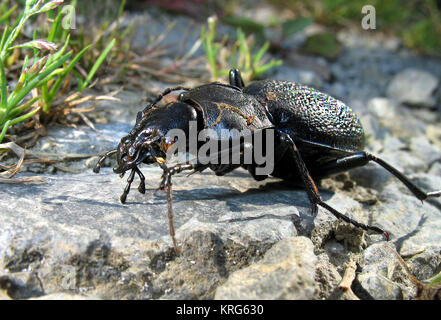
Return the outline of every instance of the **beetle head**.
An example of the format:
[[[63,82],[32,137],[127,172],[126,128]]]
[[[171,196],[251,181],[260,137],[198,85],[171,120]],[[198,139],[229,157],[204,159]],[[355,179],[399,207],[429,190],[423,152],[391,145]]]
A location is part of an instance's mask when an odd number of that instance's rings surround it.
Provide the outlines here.
[[[118,165],[113,171],[121,174],[137,166],[142,163],[151,164],[157,162],[161,164],[165,162],[168,149],[175,141],[167,137],[167,132],[173,129],[181,129],[187,134],[189,130],[189,125],[190,121],[198,121],[198,115],[196,109],[187,103],[179,102],[173,102],[161,107],[149,109],[144,113],[138,112],[136,124],[129,134],[121,139],[117,149],[117,161]]]

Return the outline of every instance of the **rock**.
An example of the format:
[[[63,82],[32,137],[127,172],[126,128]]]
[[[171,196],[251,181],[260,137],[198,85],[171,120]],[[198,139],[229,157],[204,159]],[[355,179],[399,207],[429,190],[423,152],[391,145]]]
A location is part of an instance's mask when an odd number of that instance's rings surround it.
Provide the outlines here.
[[[438,78],[427,72],[422,70],[409,68],[398,73],[391,81],[387,89],[387,93],[388,97],[392,98],[402,103],[424,107],[434,107],[436,102],[434,94],[439,84]]]
[[[224,241],[215,233],[208,230],[199,230],[193,232],[186,237],[182,246],[182,254],[172,261],[167,261],[164,257],[156,260],[154,272],[158,272],[157,277],[151,277],[151,284],[149,289],[152,293],[151,298],[154,298],[160,295],[160,299],[213,299],[217,287],[221,284],[225,282],[229,274],[259,259],[269,246],[264,247],[258,242],[251,242],[247,244],[243,244],[228,240]]]
[[[441,148],[441,129],[439,126],[429,125],[426,128],[426,135],[430,142],[437,146],[439,148]]]
[[[400,111],[394,100],[389,99],[381,97],[377,97],[372,99],[368,101],[367,108],[379,119],[386,121],[390,121],[396,118]]]
[[[41,158],[58,159],[64,159],[64,161],[53,165],[61,171],[74,172],[78,172],[87,170],[94,166],[99,158],[97,155],[116,148],[121,138],[126,135],[130,131],[131,127],[128,123],[116,122],[118,123],[96,124],[94,129],[83,125],[76,128],[69,128],[58,126],[52,127],[49,135],[40,139],[32,149],[32,152],[39,153]],[[31,166],[26,167],[27,171],[39,173],[46,172],[52,173],[55,172],[54,167],[49,166],[37,163]],[[110,160],[106,160],[105,165],[109,165]]]
[[[421,251],[432,246],[441,249],[441,221],[439,211],[440,199],[433,199],[423,203],[410,193],[407,188],[400,184],[391,182],[378,194],[381,201],[372,213],[377,217],[379,226],[390,232],[391,236],[391,241],[395,243],[398,253],[409,256],[408,250],[413,251],[412,247],[418,246]],[[439,178],[423,174],[419,174],[412,180],[424,190],[431,191],[440,189]]]
[[[315,284],[316,288],[315,293],[315,297],[318,299],[326,299],[330,298],[332,294],[340,282],[342,278],[334,265],[330,262],[327,253],[323,253],[318,256],[318,260],[315,266]]]
[[[368,101],[367,108],[370,114],[361,116],[362,124],[364,125],[366,133],[370,135],[374,135],[376,139],[383,140],[387,137],[391,135],[395,138],[400,138],[407,141],[415,137],[424,136],[428,124],[415,116],[414,111],[406,108],[400,108],[395,100],[387,98],[376,97]],[[386,141],[382,141],[384,149],[389,149],[389,145]],[[375,122],[374,130],[370,127],[373,125],[369,122]],[[379,130],[379,128],[388,130],[385,134],[384,130]]]
[[[333,215],[320,207],[316,217],[311,216],[309,200],[304,191],[273,179],[256,183],[244,170],[238,170],[224,177],[219,177],[208,171],[187,178],[184,174],[174,177],[174,203],[177,238],[184,248],[180,257],[174,254],[169,234],[165,196],[162,191],[156,191],[162,171],[155,166],[145,166],[141,168],[147,178],[147,191],[145,196],[136,191],[136,179],[126,205],[119,204],[119,197],[126,183],[105,167],[98,176],[89,170],[75,175],[69,174],[43,175],[46,184],[0,186],[3,200],[0,204],[0,272],[7,274],[17,293],[10,297],[29,298],[66,292],[103,299],[209,299],[214,297],[217,287],[223,284],[230,274],[253,263],[278,241],[298,235],[310,237],[316,249],[324,248],[331,262],[320,259],[315,270],[312,293],[315,298],[329,298],[338,276],[338,266],[346,260],[347,248],[362,250],[360,231],[344,223],[338,223]],[[393,240],[404,253],[415,247],[421,252],[428,246],[436,246],[440,244],[438,210],[428,202],[423,206],[389,174],[384,190],[380,187],[381,201],[374,206],[364,208],[349,195],[320,188],[321,195],[328,204],[362,222],[380,226],[391,232]],[[423,181],[430,189],[435,188],[438,180],[430,175]],[[382,235],[371,235],[366,238],[371,243]],[[287,291],[285,296],[294,297],[295,292]],[[377,172],[373,173],[368,170],[367,174],[376,178]],[[82,138],[72,142],[81,144]],[[414,233],[415,226],[422,231]],[[427,262],[434,257],[426,256]]]
[[[429,170],[430,171],[426,172],[432,176],[438,177],[441,176],[441,159],[438,159],[438,160],[429,166]]]
[[[426,280],[431,278],[438,273],[441,266],[441,251],[439,247],[431,246],[426,248],[421,252],[414,254],[411,258],[406,261],[412,273],[417,279],[421,281]]]
[[[409,299],[415,297],[417,293],[417,287],[410,279],[409,275],[403,266],[399,261],[395,253],[393,248],[384,243],[377,243],[372,245],[364,251],[362,258],[360,262],[361,270],[357,277],[357,281],[364,291],[358,292],[359,295],[366,298],[366,293],[372,298],[380,300],[394,300]],[[357,289],[355,292],[357,294]]]
[[[418,137],[411,138],[410,144],[410,148],[413,154],[423,160],[428,164],[432,163],[437,160],[441,158],[441,150],[436,144],[431,144],[427,138],[423,136]]]
[[[314,255],[312,242],[307,237],[296,237],[283,239],[266,252],[262,260],[248,267],[235,272],[229,276],[227,282],[218,288],[216,292],[215,299],[226,300],[285,299],[314,299],[314,276],[315,264],[318,258]]]
[[[281,68],[275,77],[276,78],[294,82],[298,83],[315,88],[320,88],[322,83],[322,79],[313,71],[300,69],[290,70],[286,73],[286,69]]]
[[[143,170],[147,178],[147,195],[141,195],[135,188],[129,195],[127,205],[120,205],[119,196],[126,183],[105,167],[98,176],[89,171],[77,175],[63,174],[42,176],[47,183],[38,185],[8,185],[7,193],[1,185],[3,201],[0,205],[0,272],[6,272],[12,277],[23,272],[30,274],[37,272],[42,284],[41,294],[50,294],[65,290],[106,299],[173,297],[192,298],[209,297],[215,285],[222,280],[222,276],[192,291],[173,282],[177,274],[186,274],[184,265],[196,272],[203,270],[196,265],[179,263],[173,252],[169,235],[165,196],[162,191],[155,191],[160,181],[161,171],[154,166]],[[271,187],[262,188],[243,172],[239,171],[228,177],[218,177],[208,172],[192,176],[191,180],[183,176],[174,178],[174,203],[177,237],[192,254],[191,261],[204,261],[204,255],[209,258],[210,241],[197,240],[199,245],[187,245],[195,239],[195,232],[210,233],[221,245],[219,255],[227,256],[227,250],[232,258],[224,272],[223,277],[251,259],[258,250],[262,254],[273,244],[283,238],[297,235],[292,218],[301,211],[303,216],[309,214],[309,204],[306,194],[301,190],[290,190],[280,185],[267,194]],[[296,193],[299,197],[299,207],[291,206]],[[235,191],[234,185],[244,186],[247,192]],[[29,289],[25,294],[32,296],[34,291]],[[163,266],[170,264],[170,274]],[[188,282],[189,287],[200,282]],[[184,251],[183,257],[189,256]]]

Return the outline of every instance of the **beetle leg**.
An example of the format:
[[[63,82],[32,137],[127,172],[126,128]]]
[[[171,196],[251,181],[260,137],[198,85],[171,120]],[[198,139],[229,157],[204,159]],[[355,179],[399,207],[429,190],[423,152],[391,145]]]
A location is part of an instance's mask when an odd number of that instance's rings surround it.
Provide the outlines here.
[[[181,251],[177,243],[175,235],[174,221],[173,220],[174,216],[173,205],[172,186],[171,179],[171,175],[170,175],[164,188],[166,188],[167,198],[168,213],[169,229],[169,233],[172,240],[175,251],[177,254]]]
[[[200,170],[202,168],[197,165],[194,165],[190,163],[178,164],[172,167],[168,167],[163,163],[159,163],[164,172],[163,171],[162,179],[163,179],[159,187],[162,190],[166,189],[167,197],[168,212],[169,228],[170,236],[171,236],[176,253],[180,253],[180,249],[177,243],[175,236],[175,231],[173,219],[174,218],[173,203],[172,188],[172,184],[171,179],[172,175],[179,173],[185,170]]]
[[[130,190],[131,183],[133,182],[136,169],[132,169],[132,170],[127,180],[127,184],[122,195],[120,196],[120,200],[123,205],[126,201],[127,195],[129,194]]]
[[[196,170],[194,165],[190,163],[185,163],[183,164],[178,164],[172,167],[167,167],[164,171],[162,178],[163,179],[160,185],[159,189],[163,190],[170,183],[171,185],[171,176],[186,170]]]
[[[432,197],[441,197],[441,191],[426,192],[422,190],[399,171],[385,161],[367,152],[357,152],[359,153],[354,153],[321,166],[317,173],[313,172],[313,176],[324,176],[339,172],[348,170],[357,167],[365,165],[370,161],[374,161],[388,171],[402,182],[418,199],[422,201]]]
[[[365,152],[368,161],[374,161],[392,174],[402,182],[418,199],[422,201],[432,197],[441,197],[441,190],[429,192],[427,193],[422,190],[399,171],[389,164],[383,160],[369,153]]]
[[[364,230],[368,231],[369,230],[379,233],[383,234],[388,241],[389,239],[389,234],[385,231],[375,226],[366,225],[359,222],[341,213],[324,202],[321,198],[319,194],[318,189],[309,173],[307,168],[294,142],[290,136],[285,133],[281,133],[281,138],[284,142],[289,144],[292,148],[295,163],[305,186],[307,193],[313,207],[313,212],[317,212],[317,205],[319,205],[327,210],[333,214],[336,218],[344,220],[344,221]]]
[[[245,87],[244,82],[241,75],[240,71],[237,69],[231,69],[229,72],[229,81],[230,85],[235,86],[241,89]]]
[[[136,167],[134,168],[140,179],[141,180],[140,183],[138,187],[138,191],[143,194],[145,194],[145,178],[144,176],[138,167]]]

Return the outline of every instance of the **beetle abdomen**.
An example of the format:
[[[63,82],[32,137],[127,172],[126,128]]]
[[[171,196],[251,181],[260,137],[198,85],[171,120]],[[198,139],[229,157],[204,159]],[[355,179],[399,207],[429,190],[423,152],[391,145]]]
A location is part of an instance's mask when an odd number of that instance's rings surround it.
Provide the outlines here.
[[[364,146],[364,131],[358,118],[348,106],[336,99],[315,89],[295,83],[286,81],[270,81],[257,81],[244,88],[244,93],[254,95],[267,109],[271,116],[273,124],[282,130],[289,129],[294,132],[296,137],[305,141],[330,147],[343,150],[362,150]]]

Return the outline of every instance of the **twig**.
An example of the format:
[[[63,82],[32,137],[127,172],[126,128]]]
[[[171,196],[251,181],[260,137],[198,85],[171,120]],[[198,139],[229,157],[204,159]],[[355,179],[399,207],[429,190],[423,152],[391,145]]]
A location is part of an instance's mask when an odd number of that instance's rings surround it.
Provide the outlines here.
[[[355,259],[351,258],[350,258],[344,274],[342,279],[337,288],[345,292],[352,289],[351,288],[352,282],[353,282],[356,276],[356,268],[357,268]]]
[[[46,180],[43,178],[42,177],[34,176],[35,177],[30,177],[18,179],[0,178],[0,183],[11,184],[18,184],[22,183],[29,184],[37,184],[46,183]]]

